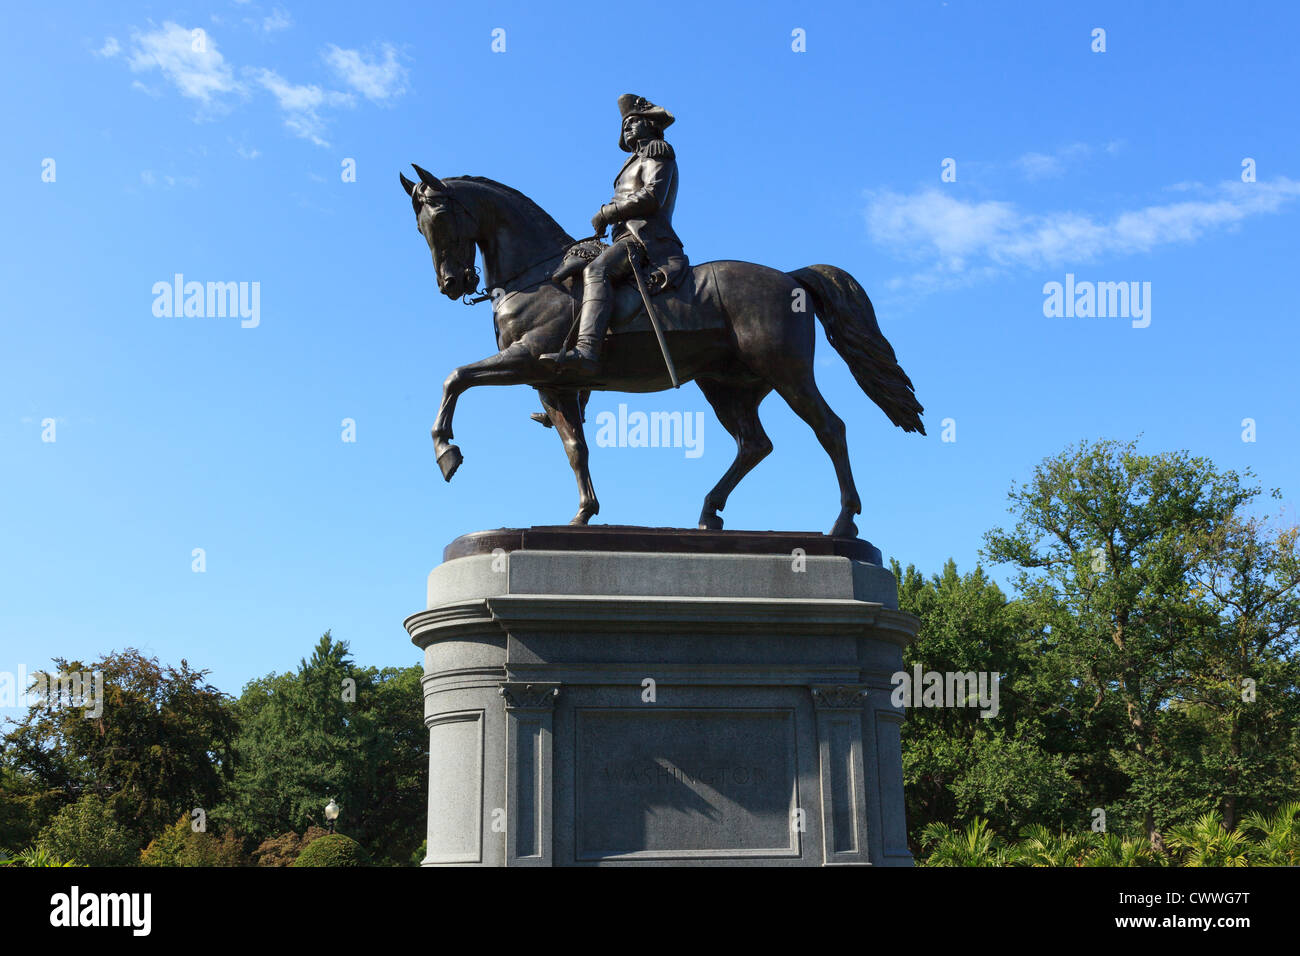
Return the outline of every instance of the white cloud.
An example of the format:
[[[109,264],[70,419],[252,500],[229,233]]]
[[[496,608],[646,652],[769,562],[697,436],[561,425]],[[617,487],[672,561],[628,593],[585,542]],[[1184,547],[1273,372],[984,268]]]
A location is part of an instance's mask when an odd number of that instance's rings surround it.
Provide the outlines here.
[[[1014,227],[1018,215],[1011,204],[996,201],[964,202],[936,189],[928,189],[916,194],[906,195],[885,191],[873,195],[867,213],[868,227],[873,239],[879,243],[912,250],[924,249],[937,257],[951,271],[962,271],[968,256],[986,250],[997,237],[1005,235]]]
[[[354,107],[360,96],[384,105],[405,92],[407,71],[399,61],[396,47],[385,42],[374,55],[330,45],[323,53],[324,61],[353,92],[330,89],[316,83],[294,84],[274,69],[263,67],[242,67],[238,74],[217,49],[216,41],[203,29],[189,29],[169,20],[159,28],[151,24],[149,31],[132,31],[131,48],[125,60],[134,74],[159,73],[162,83],[133,81],[132,86],[156,98],[167,83],[188,98],[200,101],[206,114],[227,110],[225,95],[233,93],[246,97],[253,87],[271,92],[281,110],[285,126],[296,135],[323,147],[329,145],[324,137],[330,109]],[[276,6],[268,17],[246,21],[269,33],[287,28],[293,23],[288,11]],[[115,57],[123,48],[110,36],[95,56]]]
[[[1019,168],[1031,179],[1042,178],[1053,175],[1059,175],[1062,169],[1061,163],[1056,157],[1042,153],[1032,152],[1019,157],[1014,164]]]
[[[298,85],[290,83],[272,69],[249,69],[248,74],[260,85],[273,94],[285,115],[284,120],[286,127],[300,137],[308,139],[317,145],[326,147],[330,144],[322,138],[326,123],[320,114],[321,109],[331,107],[351,107],[355,101],[351,94],[323,89],[316,85]]]
[[[390,44],[384,44],[381,49],[383,59],[365,56],[355,49],[342,49],[334,45],[329,46],[324,55],[326,61],[346,84],[368,99],[377,102],[385,102],[401,95],[406,89],[407,70],[398,62],[396,49]]]
[[[1063,174],[1067,165],[1074,160],[1085,157],[1091,153],[1091,147],[1084,143],[1076,142],[1060,148],[1050,154],[1031,152],[1023,155],[1012,163],[1029,179],[1034,180],[1059,176]],[[1111,152],[1111,144],[1107,144],[1107,152]]]
[[[293,21],[289,13],[278,7],[273,9],[272,13],[268,16],[264,17],[261,22],[261,28],[264,32],[271,33],[286,29],[293,25]]]
[[[1083,212],[1061,211],[1042,214],[1023,212],[1011,203],[995,201],[965,201],[933,187],[909,195],[886,191],[872,194],[866,214],[869,233],[878,244],[907,252],[911,257],[931,260],[928,269],[912,279],[924,279],[930,284],[949,284],[953,279],[986,276],[1009,268],[1082,263],[1102,256],[1146,253],[1162,245],[1192,242],[1215,230],[1233,228],[1250,216],[1275,213],[1300,196],[1300,182],[1282,178],[1250,184],[1228,181],[1201,198],[1140,207],[1105,218]]]
[[[206,32],[189,30],[169,21],[160,28],[147,33],[135,33],[132,38],[134,46],[128,62],[132,72],[146,72],[156,69],[186,97],[198,100],[206,106],[216,106],[220,95],[240,90],[231,69],[217,49],[216,41]]]
[[[200,184],[198,178],[193,176],[175,176],[167,174],[157,175],[151,170],[143,170],[140,175],[141,182],[148,187],[160,186],[160,188],[171,189],[178,185],[194,188]]]

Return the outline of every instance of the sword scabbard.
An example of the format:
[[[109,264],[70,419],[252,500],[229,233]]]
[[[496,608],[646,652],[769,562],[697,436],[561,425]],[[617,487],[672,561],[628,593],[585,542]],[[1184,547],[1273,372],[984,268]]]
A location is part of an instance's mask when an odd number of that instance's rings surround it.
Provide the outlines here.
[[[642,272],[630,248],[627,248],[628,260],[645,307],[649,321],[655,334],[674,389],[680,387],[674,363],[669,353],[663,328],[656,310],[652,303],[650,294]]]

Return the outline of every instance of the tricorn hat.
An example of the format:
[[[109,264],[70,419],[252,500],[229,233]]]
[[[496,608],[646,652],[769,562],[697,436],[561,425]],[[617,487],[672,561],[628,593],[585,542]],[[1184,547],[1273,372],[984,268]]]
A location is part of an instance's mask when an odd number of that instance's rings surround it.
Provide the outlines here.
[[[662,130],[675,121],[675,117],[668,111],[662,107],[653,104],[643,97],[631,93],[622,95],[617,99],[622,121],[631,115],[638,115],[647,117],[657,122]],[[622,130],[620,125],[619,146],[623,151],[632,151],[624,144]]]

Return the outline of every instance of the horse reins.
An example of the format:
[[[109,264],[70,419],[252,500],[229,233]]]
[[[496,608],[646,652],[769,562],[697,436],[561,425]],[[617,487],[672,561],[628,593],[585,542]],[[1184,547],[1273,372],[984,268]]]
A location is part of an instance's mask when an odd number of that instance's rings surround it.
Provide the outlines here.
[[[571,242],[567,246],[536,261],[496,284],[499,289],[540,265],[547,263],[558,255],[563,257],[569,249],[576,245],[603,238],[603,234],[599,234]],[[493,298],[491,291],[485,288],[462,294],[462,304],[473,305]],[[467,217],[477,226],[477,221],[470,209],[455,194],[451,189],[447,188],[437,195],[446,198],[462,209]],[[527,290],[546,282],[549,278],[544,278],[511,291],[516,292]],[[473,283],[476,287],[481,279],[477,266],[471,262],[469,268],[474,277]],[[453,218],[458,215],[453,208]]]

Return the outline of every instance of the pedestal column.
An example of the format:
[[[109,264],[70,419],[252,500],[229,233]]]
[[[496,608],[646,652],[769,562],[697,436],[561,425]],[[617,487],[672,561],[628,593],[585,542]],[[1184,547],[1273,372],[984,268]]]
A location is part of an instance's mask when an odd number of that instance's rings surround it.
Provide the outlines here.
[[[429,579],[428,609],[407,618],[407,630],[425,653],[425,718],[431,734],[427,865],[908,865],[899,730],[902,714],[890,701],[891,676],[902,669],[901,650],[916,632],[917,619],[897,611],[895,583],[869,544],[814,535],[685,532],[606,528],[486,532],[456,540]]]

